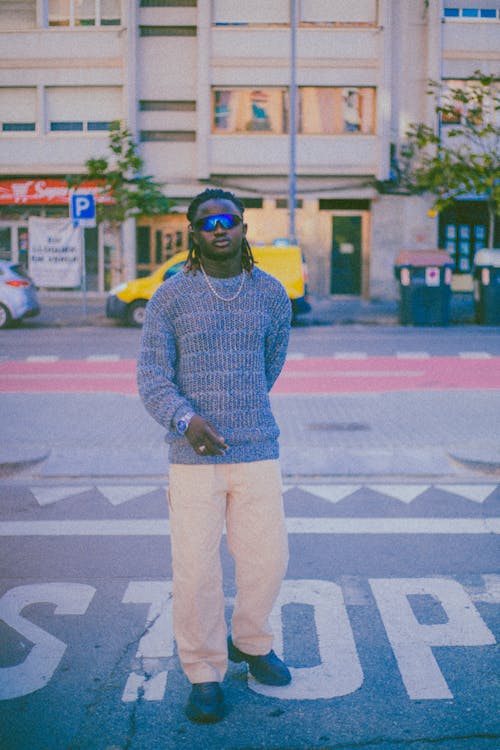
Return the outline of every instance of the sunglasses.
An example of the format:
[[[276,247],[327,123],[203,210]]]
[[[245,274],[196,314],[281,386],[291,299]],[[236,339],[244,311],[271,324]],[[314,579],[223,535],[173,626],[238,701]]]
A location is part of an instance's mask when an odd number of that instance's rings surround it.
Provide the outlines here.
[[[195,227],[198,231],[213,232],[218,224],[224,229],[231,229],[241,224],[242,220],[240,216],[228,213],[213,215],[199,219],[193,223]]]

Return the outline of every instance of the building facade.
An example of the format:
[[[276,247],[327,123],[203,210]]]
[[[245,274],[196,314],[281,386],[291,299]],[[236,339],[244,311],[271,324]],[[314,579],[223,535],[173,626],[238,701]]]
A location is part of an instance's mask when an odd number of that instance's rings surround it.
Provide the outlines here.
[[[87,274],[93,288],[103,291],[122,279],[149,272],[187,243],[185,211],[190,199],[206,186],[223,186],[244,198],[251,242],[267,243],[290,235],[289,197],[295,194],[294,231],[308,262],[311,292],[318,295],[353,294],[375,299],[397,295],[393,274],[394,260],[402,249],[447,248],[455,261],[455,288],[470,288],[471,261],[475,249],[488,240],[481,199],[462,202],[440,218],[429,216],[430,199],[391,192],[379,194],[374,181],[389,181],[394,169],[394,157],[411,121],[434,122],[434,103],[426,94],[428,80],[466,81],[477,70],[500,75],[500,0],[272,0],[62,0],[0,0],[0,245],[0,256],[25,260],[29,215],[67,216],[67,176],[82,174],[86,159],[107,153],[109,123],[117,118],[127,123],[139,142],[147,173],[161,181],[173,205],[170,215],[126,223],[123,250],[118,252],[107,229],[85,230]],[[290,165],[294,163],[296,176],[291,193]],[[296,40],[292,65],[291,38]]]

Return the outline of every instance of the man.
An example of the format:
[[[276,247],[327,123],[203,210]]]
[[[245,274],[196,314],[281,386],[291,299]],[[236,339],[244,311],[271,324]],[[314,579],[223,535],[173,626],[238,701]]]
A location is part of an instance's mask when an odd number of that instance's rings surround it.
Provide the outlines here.
[[[160,286],[148,305],[138,365],[138,390],[149,413],[166,428],[170,449],[169,496],[173,574],[174,630],[181,664],[192,686],[186,712],[191,721],[217,722],[225,715],[221,686],[229,661],[246,662],[252,675],[263,684],[286,685],[291,679],[289,670],[271,649],[273,637],[268,621],[289,561],[282,497],[277,425],[270,409],[269,392],[284,365],[292,313],[286,291],[276,279],[255,267],[243,219],[243,203],[230,192],[211,188],[195,198],[188,209],[190,250],[186,268]],[[237,593],[231,624],[232,635],[227,641],[219,545],[226,521],[228,547],[235,561]]]

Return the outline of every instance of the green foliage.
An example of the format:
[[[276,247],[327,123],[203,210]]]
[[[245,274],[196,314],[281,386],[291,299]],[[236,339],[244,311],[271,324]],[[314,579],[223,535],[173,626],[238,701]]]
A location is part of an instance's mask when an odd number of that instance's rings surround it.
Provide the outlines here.
[[[79,179],[78,183],[89,180],[97,182],[100,186],[100,193],[111,194],[114,200],[113,204],[97,203],[97,217],[99,221],[104,219],[116,224],[121,223],[128,217],[142,215],[151,215],[168,213],[170,203],[161,190],[161,185],[151,177],[143,174],[144,162],[138,151],[131,132],[119,121],[115,121],[110,124],[109,139],[110,156],[88,159],[86,163],[87,173]]]
[[[435,196],[434,207],[438,212],[454,203],[457,198],[471,194],[485,197],[490,215],[490,241],[492,241],[495,215],[500,215],[500,87],[494,77],[477,72],[463,87],[446,88],[441,84],[431,81],[427,93],[435,98],[435,110],[439,126],[437,130],[424,123],[413,123],[407,133],[407,141],[399,150],[397,183],[400,190],[418,194],[428,192]],[[388,182],[380,184],[379,189],[387,190]]]

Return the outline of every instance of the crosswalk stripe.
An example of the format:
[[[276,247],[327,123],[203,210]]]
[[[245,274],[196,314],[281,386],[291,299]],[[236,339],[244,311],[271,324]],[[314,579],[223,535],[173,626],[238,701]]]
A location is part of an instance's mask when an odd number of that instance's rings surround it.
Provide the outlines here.
[[[92,355],[85,357],[86,361],[93,362],[113,362],[118,361],[122,358],[118,355],[114,354],[105,354],[101,355]]]
[[[478,351],[480,352],[472,351],[467,351],[465,352],[459,352],[458,355],[460,358],[469,359],[478,359],[491,358],[492,355],[487,352]]]
[[[396,352],[396,358],[403,359],[423,359],[430,358],[430,353],[423,351],[405,351],[401,352]]]
[[[345,352],[337,352],[332,356],[336,359],[364,359],[368,358],[368,354],[366,352],[354,351],[347,351]]]
[[[60,360],[60,357],[56,355],[33,355],[26,357],[26,362],[56,362]]]

